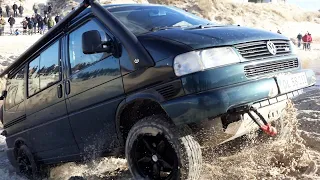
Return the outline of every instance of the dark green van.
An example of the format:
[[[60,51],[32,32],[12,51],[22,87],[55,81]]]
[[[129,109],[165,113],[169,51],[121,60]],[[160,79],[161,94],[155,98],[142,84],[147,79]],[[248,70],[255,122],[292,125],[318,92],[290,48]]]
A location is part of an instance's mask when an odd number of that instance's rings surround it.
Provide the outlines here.
[[[302,68],[291,41],[287,37],[267,31],[236,26],[222,26],[172,7],[156,5],[110,5],[102,7],[94,1],[85,0],[80,7],[72,12],[41,38],[0,75],[7,76],[6,88],[1,95],[4,100],[3,117],[4,130],[1,135],[6,136],[7,152],[10,162],[22,173],[31,178],[35,178],[38,174],[40,166],[64,162],[81,160],[89,155],[100,156],[125,154],[131,172],[135,179],[196,179],[200,178],[202,159],[201,148],[204,139],[199,139],[198,134],[211,134],[210,143],[215,146],[260,128],[269,135],[276,135],[276,130],[270,124],[277,121],[285,108],[287,100],[302,93],[303,89],[315,84],[315,75],[313,71]]]

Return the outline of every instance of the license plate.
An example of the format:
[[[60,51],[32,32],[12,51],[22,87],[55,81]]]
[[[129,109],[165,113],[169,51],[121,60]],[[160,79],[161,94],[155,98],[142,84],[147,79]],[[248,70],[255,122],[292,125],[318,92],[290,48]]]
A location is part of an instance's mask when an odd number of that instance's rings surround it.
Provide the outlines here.
[[[305,73],[304,72],[302,73],[291,74],[285,75],[280,75],[276,77],[278,85],[279,85],[280,92],[281,94],[284,93],[290,92],[295,90],[303,88],[308,86],[308,83],[307,78]]]

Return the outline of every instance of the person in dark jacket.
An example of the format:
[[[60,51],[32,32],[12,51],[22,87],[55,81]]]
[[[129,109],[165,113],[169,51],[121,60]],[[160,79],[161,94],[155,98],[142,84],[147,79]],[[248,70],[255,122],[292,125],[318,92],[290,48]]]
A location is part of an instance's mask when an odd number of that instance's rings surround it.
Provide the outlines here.
[[[10,9],[9,5],[7,5],[5,6],[7,17],[11,16],[10,15]]]
[[[28,23],[27,19],[26,18],[21,22],[23,29],[23,35],[27,35]]]
[[[49,15],[52,11],[52,7],[50,3],[47,10],[47,11]]]
[[[28,34],[31,35],[33,34],[33,21],[30,19],[32,18],[26,17],[26,19],[28,23]]]
[[[0,15],[1,17],[3,12],[1,6],[0,7]]]
[[[14,5],[12,7],[14,14],[14,15],[12,16],[17,17],[18,13],[17,14],[18,7],[16,3],[14,3]]]
[[[40,16],[42,15],[38,15],[37,19],[38,23],[38,31],[41,35],[42,34],[44,33],[44,21],[42,17]]]
[[[34,15],[32,15],[31,20],[33,23],[33,33],[35,33],[36,35],[37,31],[37,22],[38,24],[37,19]]]
[[[297,36],[298,44],[299,49],[300,48],[302,39],[302,34],[300,32]]]
[[[20,4],[19,8],[18,8],[20,16],[21,16],[22,18],[23,14],[24,9],[22,5]]]
[[[10,35],[14,34],[14,31],[13,26],[15,23],[15,19],[11,14],[9,20],[8,18],[8,22],[10,25]]]
[[[60,17],[57,13],[57,17],[56,15],[55,20],[56,24],[60,21]]]

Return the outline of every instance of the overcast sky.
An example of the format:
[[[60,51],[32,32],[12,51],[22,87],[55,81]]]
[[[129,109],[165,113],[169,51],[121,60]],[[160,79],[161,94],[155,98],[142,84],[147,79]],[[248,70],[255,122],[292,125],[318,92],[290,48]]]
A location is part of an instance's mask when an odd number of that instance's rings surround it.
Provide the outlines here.
[[[320,0],[286,0],[290,3],[296,4],[297,5],[303,8],[310,10],[320,10]]]

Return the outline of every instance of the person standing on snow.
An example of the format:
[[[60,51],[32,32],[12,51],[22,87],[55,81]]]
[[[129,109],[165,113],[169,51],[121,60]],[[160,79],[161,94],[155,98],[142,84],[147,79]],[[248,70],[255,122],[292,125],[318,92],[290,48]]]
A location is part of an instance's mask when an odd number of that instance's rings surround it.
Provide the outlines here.
[[[15,23],[15,19],[11,14],[10,17],[8,20],[8,21],[10,25],[10,35],[14,34],[14,31],[13,26]]]
[[[307,50],[307,37],[308,33],[307,33],[302,37],[303,45],[303,50]]]
[[[37,17],[38,23],[38,30],[40,34],[43,34],[44,32],[44,22],[42,17],[40,16],[42,15],[38,15],[38,19]]]
[[[9,5],[7,5],[5,6],[7,17],[11,16],[10,15],[10,9]]]
[[[60,16],[57,14],[55,18],[55,21],[57,25],[60,20]]]
[[[55,24],[55,23],[53,19],[51,15],[48,20],[48,30],[50,30]]]
[[[1,14],[0,19],[0,35],[1,37],[4,32],[4,27],[6,23],[6,22],[3,17]]]
[[[33,23],[33,33],[36,34],[37,32],[37,22],[38,24],[37,19],[34,15],[32,15],[31,20]]]
[[[299,49],[300,48],[302,39],[302,34],[300,32],[297,36],[298,44]]]
[[[17,17],[18,13],[17,14],[18,7],[16,3],[14,3],[14,5],[12,7],[14,14],[14,15],[12,16]]]
[[[22,18],[23,14],[24,9],[22,5],[20,4],[19,8],[18,8],[20,16],[21,16]]]
[[[26,17],[21,23],[23,27],[23,34],[26,35],[27,34],[28,24]]]
[[[310,52],[311,49],[312,37],[310,33],[308,33],[307,38],[307,48]]]
[[[1,17],[3,12],[1,6],[0,7],[0,15]]]
[[[33,6],[34,13],[37,14],[39,8],[37,4],[35,3]]]
[[[51,14],[52,10],[52,7],[50,3],[47,10],[48,14]]]
[[[31,18],[27,17],[26,18],[26,19],[28,23],[28,34],[31,35],[34,33],[32,32],[33,30],[33,22]]]

